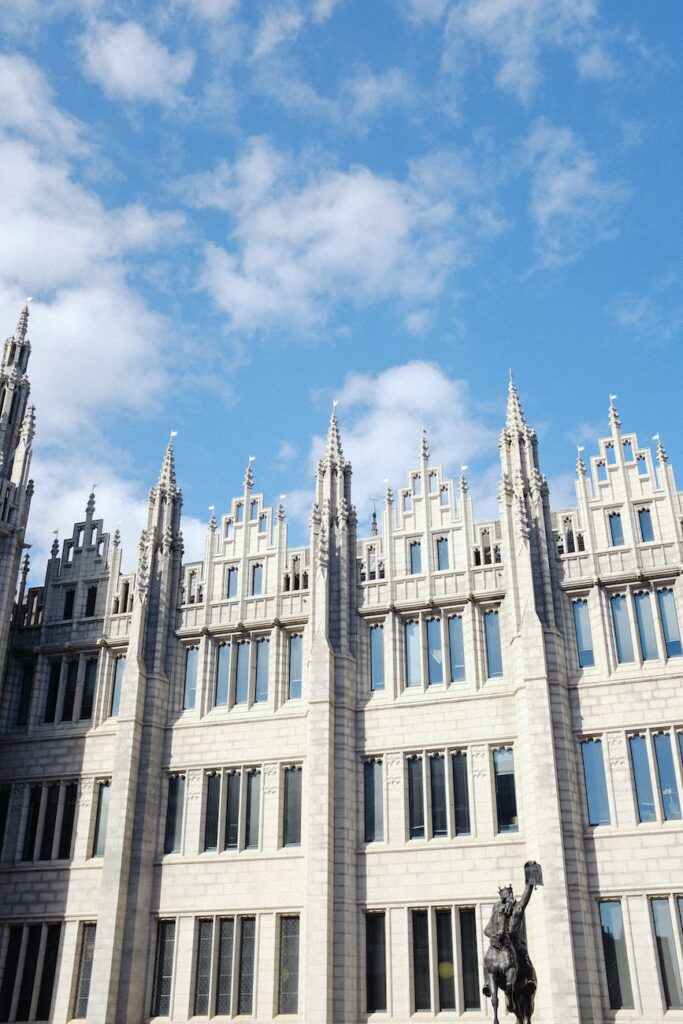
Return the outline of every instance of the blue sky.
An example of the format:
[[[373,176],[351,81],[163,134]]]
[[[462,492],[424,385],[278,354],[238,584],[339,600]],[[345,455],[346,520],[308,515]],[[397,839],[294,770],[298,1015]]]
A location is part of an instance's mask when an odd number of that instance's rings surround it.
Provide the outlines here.
[[[333,399],[338,399],[342,439],[354,466],[354,491],[362,528],[368,521],[370,498],[400,484],[415,460],[421,426],[428,429],[433,457],[455,475],[465,462],[478,516],[494,514],[498,433],[503,421],[508,368],[512,366],[528,419],[537,427],[554,507],[571,502],[576,442],[588,445],[606,430],[608,393],[616,392],[624,428],[637,430],[643,443],[659,430],[676,468],[683,456],[680,405],[683,251],[681,187],[683,5],[677,0],[364,0],[173,0],[167,3],[85,0],[5,0],[0,10],[0,132],[2,139],[0,314],[8,335],[26,295],[32,295],[30,372],[39,421],[34,463],[36,487],[30,534],[39,567],[56,527],[64,536],[97,481],[99,510],[112,530],[120,519],[129,564],[170,429],[178,430],[176,463],[183,492],[188,556],[198,556],[210,504],[220,513],[240,489],[247,458],[253,454],[256,485],[273,505],[284,492],[293,542],[305,538],[315,463]]]

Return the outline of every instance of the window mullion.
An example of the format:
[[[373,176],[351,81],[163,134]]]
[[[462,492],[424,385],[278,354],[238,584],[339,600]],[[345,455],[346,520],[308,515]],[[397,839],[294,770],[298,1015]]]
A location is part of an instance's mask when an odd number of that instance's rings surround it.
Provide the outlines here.
[[[60,673],[57,697],[53,722],[55,724],[62,722],[63,707],[65,698],[66,682],[66,676],[68,668],[68,663],[66,659],[62,657],[60,665]]]
[[[42,978],[47,935],[47,928],[45,924],[41,925],[41,933],[39,946],[35,964],[35,971],[29,1020],[33,1021],[36,1017],[37,1011],[37,1006]]]
[[[81,707],[83,698],[85,669],[86,663],[86,659],[82,657],[78,657],[78,664],[76,688],[74,698],[74,704],[72,717],[72,721],[80,721]]]
[[[683,803],[683,766],[681,762],[681,749],[679,743],[679,739],[676,728],[672,728],[664,731],[669,732],[672,749],[672,755],[674,767],[674,773],[678,789],[679,799],[679,805]]]
[[[248,772],[243,768],[239,768],[239,775],[240,782],[239,789],[238,831],[238,840],[237,847],[238,851],[244,851],[246,844],[246,816],[247,796]]]
[[[433,838],[432,808],[431,789],[431,764],[434,752],[421,751],[423,770],[422,774],[423,792],[424,822],[424,838],[429,839]]]
[[[66,791],[66,784],[61,781],[59,789],[59,795],[57,811],[55,818],[54,830],[51,854],[51,859],[57,859],[59,851],[60,840],[63,817]]]
[[[231,986],[231,998],[230,1002],[231,1010],[231,1016],[236,1016],[238,1009],[240,974],[240,958],[242,938],[242,917],[235,914],[233,929],[232,965]]]
[[[455,821],[454,808],[455,794],[453,784],[452,753],[451,749],[447,748],[443,753],[444,759],[445,785],[446,808],[447,824],[447,835],[450,840],[455,836]]]
[[[21,986],[26,959],[26,950],[28,942],[28,926],[24,925],[22,929],[22,933],[13,992],[11,1003],[9,1018],[12,1021],[16,1020],[16,1016],[18,1005]]]
[[[648,761],[648,765],[652,782],[653,798],[654,798],[656,819],[660,823],[665,820],[663,809],[663,803],[659,773],[654,750],[654,733],[652,729],[647,729],[643,731],[646,738],[646,746]]]
[[[220,936],[220,926],[219,919],[216,915],[213,919],[212,936],[212,945],[210,971],[209,1000],[209,1016],[213,1016],[215,1013],[217,994],[218,972],[218,963]]]
[[[219,800],[217,830],[217,835],[216,852],[221,854],[225,849],[225,821],[227,810],[227,777],[225,769],[220,769],[220,779]]]
[[[634,657],[634,664],[642,669],[644,662],[640,632],[635,612],[634,597],[633,593],[630,589],[625,592],[626,596],[626,603],[629,626]]]
[[[435,908],[431,906],[428,910],[429,961],[429,970],[430,994],[432,1013],[436,1013],[439,1007],[438,966],[438,961],[437,940],[435,922]]]
[[[49,785],[40,785],[41,797],[34,844],[31,857],[32,861],[40,859],[43,833],[47,808],[49,789]]]

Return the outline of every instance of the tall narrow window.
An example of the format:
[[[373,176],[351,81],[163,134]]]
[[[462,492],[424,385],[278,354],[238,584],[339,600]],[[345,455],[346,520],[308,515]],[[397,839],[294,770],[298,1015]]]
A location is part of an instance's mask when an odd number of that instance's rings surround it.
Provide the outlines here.
[[[175,920],[160,920],[158,924],[154,979],[152,1002],[152,1016],[170,1016],[173,967],[175,935]]]
[[[418,574],[422,572],[421,561],[421,547],[420,542],[414,541],[409,546],[410,574]]]
[[[282,916],[280,920],[280,946],[279,971],[278,1014],[296,1014],[298,1010],[299,947],[300,920],[298,916]]]
[[[260,596],[262,592],[263,568],[262,564],[254,564],[252,567],[251,584],[252,582],[251,591],[252,596]]]
[[[232,965],[234,949],[234,918],[222,918],[219,922],[219,940],[216,987],[215,1010],[216,1014],[229,1014],[231,1005],[232,977]]]
[[[469,835],[471,831],[468,786],[467,763],[467,751],[455,751],[452,755],[452,762],[453,778],[455,835]]]
[[[62,662],[58,660],[50,662],[50,667],[48,687],[44,717],[44,722],[48,723],[55,721],[59,693]]]
[[[382,841],[384,837],[383,832],[383,793],[382,762],[376,759],[364,762],[364,842]]]
[[[9,813],[9,809],[11,786],[2,786],[0,789],[0,858],[2,854],[7,823]]]
[[[464,646],[463,621],[461,615],[453,615],[448,618],[449,655],[450,669],[450,677],[451,681],[461,681],[465,679],[465,665]]]
[[[245,824],[245,848],[250,849],[257,848],[259,839],[260,805],[260,787],[261,779],[260,772],[256,770],[248,770],[246,780],[247,786]]]
[[[235,645],[236,662],[235,679],[235,704],[245,704],[248,700],[249,676],[249,658],[250,644],[247,642],[240,642]]]
[[[446,784],[445,759],[442,754],[434,754],[429,757],[430,777],[431,821],[431,837],[442,837],[448,835]]]
[[[73,1011],[73,1017],[78,1019],[87,1017],[87,1012],[92,970],[96,930],[96,926],[93,922],[81,925],[81,939],[79,965]]]
[[[387,1007],[386,987],[386,955],[385,916],[384,912],[370,912],[365,914],[366,930],[366,953],[367,1013],[386,1011]]]
[[[301,818],[302,772],[301,767],[297,766],[285,769],[284,778],[284,807],[283,846],[299,846],[301,842]]]
[[[518,824],[514,772],[514,763],[513,752],[511,748],[502,748],[494,751],[493,755],[497,817],[498,832],[518,832]]]
[[[629,740],[630,751],[639,820],[641,823],[656,821],[656,813],[647,750],[647,742],[645,737],[641,735],[632,735]]]
[[[255,918],[241,918],[241,932],[238,993],[238,1014],[252,1014],[254,976],[255,946]]]
[[[422,680],[419,623],[416,621],[409,621],[404,624],[405,654],[406,684],[408,687],[421,685]]]
[[[92,856],[97,857],[103,856],[105,851],[109,807],[111,786],[109,780],[98,782],[97,793],[97,804],[95,828],[93,843]]]
[[[218,646],[216,667],[215,690],[214,702],[215,706],[227,706],[228,700],[231,646],[228,644],[221,644]]]
[[[610,1009],[634,1008],[621,905],[620,900],[610,900],[599,903],[603,948],[609,997]]]
[[[576,636],[578,660],[581,668],[594,666],[594,657],[588,605],[587,599],[580,599],[572,602],[572,606]]]
[[[448,538],[439,538],[436,543],[437,559],[437,571],[444,571],[449,569]]]
[[[225,832],[225,849],[238,849],[239,843],[239,811],[241,780],[241,773],[237,771],[229,771],[226,777],[227,788]]]
[[[66,680],[64,691],[61,719],[62,722],[72,722],[74,709],[78,678],[78,661],[74,660],[67,663]]]
[[[289,699],[299,699],[302,695],[302,635],[291,635],[289,641]]]
[[[269,654],[270,644],[267,639],[259,639],[255,644],[256,657],[255,680],[255,702],[260,703],[267,702],[268,698]]]
[[[683,988],[677,958],[673,927],[668,899],[664,898],[651,899],[651,904],[661,979],[667,1009],[683,1009]]]
[[[474,909],[468,908],[459,910],[463,991],[463,1009],[480,1009],[480,1002],[479,971],[478,966],[476,924]]]
[[[260,533],[267,533],[267,518],[265,514],[262,514],[259,518],[259,524],[258,528]]]
[[[196,923],[196,949],[194,1015],[208,1015],[209,1009],[211,978],[211,970],[213,935],[213,919],[198,919]]]
[[[196,700],[197,671],[199,651],[197,647],[191,647],[186,650],[185,661],[184,700],[183,705],[184,709],[194,709]]]
[[[244,516],[244,506],[242,502],[238,502],[235,507],[235,519],[237,523],[243,522]]]
[[[78,788],[77,782],[70,782],[64,788],[64,793],[62,813],[62,817],[57,855],[59,859],[69,859],[71,855]]]
[[[455,968],[453,950],[452,915],[451,910],[437,910],[435,915],[437,947],[439,1011],[456,1010],[455,995]]]
[[[654,533],[650,509],[643,508],[638,511],[638,516],[641,539],[643,543],[654,542]]]
[[[384,668],[384,635],[383,626],[379,625],[374,625],[370,627],[370,645],[371,691],[383,690],[385,685]]]
[[[635,593],[634,599],[642,661],[651,660],[658,658],[658,652],[650,596],[648,592]]]
[[[441,623],[440,619],[431,618],[427,620],[426,624],[427,638],[427,646],[428,680],[429,684],[434,684],[443,682],[443,663],[441,639]]]
[[[581,745],[583,762],[585,787],[588,807],[589,823],[593,825],[610,824],[610,817],[601,741],[597,739],[584,740]]]
[[[44,814],[42,835],[39,856],[40,860],[47,860],[51,859],[53,846],[56,821],[60,798],[60,783],[54,783],[46,787],[47,794],[47,798],[44,802]]]
[[[179,853],[182,848],[182,829],[185,791],[185,777],[181,775],[171,775],[169,779],[164,849],[164,853]]]
[[[661,732],[654,735],[655,757],[656,761],[659,786],[662,802],[662,807],[665,820],[679,820],[681,816],[681,810],[674,766],[670,737],[668,733]]]
[[[95,694],[95,690],[98,662],[96,658],[86,660],[85,670],[80,712],[79,716],[80,720],[88,720],[92,718]]]
[[[614,512],[609,514],[608,519],[609,523],[611,546],[624,546],[624,538],[622,522],[620,513]]]
[[[21,925],[11,925],[9,929],[8,940],[1,986],[0,987],[0,1019],[5,1021],[9,1020],[10,1011],[12,1003],[21,946],[23,929]]]
[[[61,931],[61,923],[17,925],[10,926],[2,983],[0,987],[0,1020],[9,1021],[11,1008],[15,1005],[11,1020],[47,1021],[51,1018],[52,1002]],[[20,954],[23,943],[24,949],[23,961],[20,969]],[[44,950],[41,963],[40,947]]]
[[[666,588],[658,591],[657,594],[660,617],[664,636],[667,658],[680,656],[683,652],[673,590]]]
[[[73,618],[75,595],[75,589],[70,588],[65,591],[64,598],[64,603],[63,616],[64,620]]]
[[[87,589],[86,596],[85,617],[92,617],[95,615],[97,594],[97,586],[92,586]]]
[[[424,838],[425,833],[424,822],[423,768],[421,757],[409,757],[407,761],[408,785],[409,833],[411,839],[418,838]]]
[[[257,500],[252,500],[250,504],[250,521],[256,521],[259,515],[258,502]]]
[[[412,915],[414,1011],[431,1010],[430,978],[429,971],[429,942],[428,913],[424,910],[413,910]]]
[[[25,861],[33,860],[37,834],[42,795],[42,787],[38,785],[31,787],[29,793],[29,803],[28,814],[23,849],[22,859]]]
[[[238,568],[235,566],[230,566],[227,572],[227,578],[226,595],[229,600],[237,597],[238,573]]]
[[[24,665],[22,669],[20,691],[18,707],[16,718],[16,725],[20,727],[27,725],[33,687],[34,672],[35,666],[32,664],[28,665]]]
[[[486,650],[487,670],[487,674],[489,678],[499,677],[503,675],[502,666],[502,657],[500,639],[499,616],[498,611],[490,610],[484,614]]]
[[[208,852],[216,851],[218,847],[218,829],[220,798],[220,776],[216,773],[211,773],[206,776],[206,804],[204,830],[204,850]]]
[[[446,507],[450,504],[449,497],[449,493],[447,485],[443,485],[440,490],[440,504],[442,507]]]
[[[611,610],[616,648],[618,663],[630,663],[634,661],[634,656],[628,612],[627,599],[624,595],[613,595],[610,599]]]
[[[124,673],[126,661],[125,656],[120,656],[116,658],[115,664],[110,714],[111,717],[117,717],[120,712],[120,706]]]

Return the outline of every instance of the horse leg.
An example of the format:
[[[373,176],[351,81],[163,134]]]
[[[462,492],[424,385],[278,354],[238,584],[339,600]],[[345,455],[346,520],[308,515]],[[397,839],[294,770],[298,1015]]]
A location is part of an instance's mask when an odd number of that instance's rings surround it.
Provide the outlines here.
[[[492,975],[489,975],[491,995],[491,1000],[493,1011],[493,1024],[499,1024],[498,1011],[498,985]]]

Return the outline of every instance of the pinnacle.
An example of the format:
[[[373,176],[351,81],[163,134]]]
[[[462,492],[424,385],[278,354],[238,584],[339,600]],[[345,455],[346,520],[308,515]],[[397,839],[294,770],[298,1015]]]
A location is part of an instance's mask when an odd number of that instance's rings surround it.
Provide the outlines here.
[[[506,422],[506,428],[509,430],[519,430],[525,428],[526,424],[520,400],[511,371],[510,372],[508,391]]]
[[[428,445],[426,428],[423,427],[421,433],[420,445],[419,454],[420,459],[424,461],[428,461],[429,457],[429,445]]]
[[[170,490],[176,490],[176,484],[175,461],[173,440],[171,439],[168,443],[164,457],[158,481],[158,486]]]
[[[585,475],[586,471],[586,468],[582,454],[585,446],[577,445],[577,454],[576,469],[577,475]]]
[[[254,457],[250,456],[248,460],[247,469],[246,467],[243,483],[244,489],[250,489],[253,487],[254,479],[252,467],[252,462],[254,461]]]
[[[95,500],[94,485],[93,489],[90,494],[87,502],[86,509],[86,517],[93,517],[95,510]]]
[[[615,394],[610,394],[609,421],[610,428],[614,431],[620,429],[621,423],[617,409],[614,403],[616,398],[619,397]]]
[[[15,331],[15,339],[23,341],[26,335],[28,327],[29,310],[28,305],[24,305],[19,317]]]
[[[325,456],[328,463],[335,463],[341,467],[345,466],[337,418],[335,408],[333,408],[329,424],[325,450]]]

